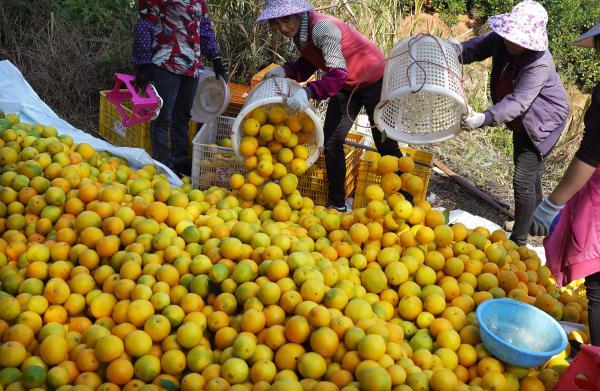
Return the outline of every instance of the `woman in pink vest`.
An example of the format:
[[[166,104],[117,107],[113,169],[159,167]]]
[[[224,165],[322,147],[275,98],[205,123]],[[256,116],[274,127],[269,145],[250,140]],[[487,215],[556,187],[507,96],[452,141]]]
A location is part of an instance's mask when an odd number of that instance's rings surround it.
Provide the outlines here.
[[[303,83],[319,69],[325,73],[320,80],[312,82],[288,99],[288,104],[293,110],[302,111],[307,108],[310,99],[319,100],[330,99],[324,125],[326,167],[328,172],[329,198],[328,207],[342,211],[346,210],[344,188],[346,170],[343,146],[346,137],[353,124],[353,120],[364,106],[372,125],[374,110],[380,100],[385,59],[381,50],[353,27],[334,17],[313,11],[313,6],[304,0],[265,0],[265,7],[257,21],[268,20],[272,27],[293,41],[301,57],[295,61],[291,61],[270,71],[265,77],[287,77]],[[374,127],[372,133],[378,151],[383,155],[401,156],[398,144],[391,139],[382,140],[382,133]],[[351,100],[350,94],[355,90]]]
[[[550,235],[544,242],[548,266],[561,286],[573,280],[584,278],[587,292],[589,316],[589,325],[592,345],[600,346],[600,82],[592,91],[592,102],[584,117],[585,131],[580,147],[560,182],[551,194],[534,211],[531,233],[535,235]],[[600,19],[595,26],[574,43],[577,47],[595,48],[600,56]]]

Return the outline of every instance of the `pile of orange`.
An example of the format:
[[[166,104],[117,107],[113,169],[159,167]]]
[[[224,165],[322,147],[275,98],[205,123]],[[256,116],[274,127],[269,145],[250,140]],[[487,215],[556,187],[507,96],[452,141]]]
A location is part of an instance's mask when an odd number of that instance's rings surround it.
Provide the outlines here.
[[[376,168],[389,179],[367,190],[368,206],[346,213],[326,210],[296,192],[297,176],[285,173],[278,181],[248,188],[195,190],[188,182],[176,189],[150,166],[134,170],[123,160],[58,135],[54,128],[20,123],[17,115],[0,118],[0,385],[5,390],[203,390],[550,390],[566,367],[568,351],[552,359],[544,368],[517,368],[497,360],[482,346],[474,311],[481,302],[497,297],[508,297],[538,306],[558,319],[587,323],[587,303],[579,288],[559,291],[551,274],[534,252],[508,241],[503,232],[446,225],[444,215],[423,201],[413,205],[396,192],[402,188],[417,191],[420,184],[408,176],[394,177],[396,170],[409,172],[411,160],[382,157]],[[586,341],[585,331],[576,337]]]

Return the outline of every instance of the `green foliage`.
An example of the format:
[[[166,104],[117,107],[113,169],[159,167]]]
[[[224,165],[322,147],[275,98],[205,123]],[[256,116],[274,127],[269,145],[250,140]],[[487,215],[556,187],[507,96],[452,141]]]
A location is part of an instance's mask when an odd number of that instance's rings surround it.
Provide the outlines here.
[[[546,9],[549,15],[548,30],[551,51],[554,57],[557,68],[567,82],[575,83],[589,90],[600,78],[600,66],[597,58],[593,50],[576,48],[572,47],[571,43],[584,32],[595,24],[596,19],[600,14],[600,1],[596,0],[538,0]],[[433,0],[432,4],[437,11],[450,14],[457,14],[464,13],[466,9],[470,14],[483,21],[490,16],[508,12],[521,0]]]
[[[456,15],[465,14],[467,10],[466,4],[464,0],[432,0],[431,4],[436,11],[442,13],[442,14],[446,13],[450,15]]]
[[[549,13],[548,31],[551,49],[558,69],[568,81],[575,82],[588,90],[600,80],[600,62],[597,57],[594,50],[577,48],[570,45],[583,33],[593,26],[600,14],[600,1],[596,0],[541,0]]]
[[[490,16],[504,13],[509,12],[513,6],[520,2],[519,0],[465,0],[466,8],[476,16],[480,17],[485,19]]]
[[[133,0],[51,0],[51,3],[53,11],[60,14],[73,23],[89,32],[93,32],[99,38],[111,31],[131,31],[132,23],[137,16],[137,1]]]

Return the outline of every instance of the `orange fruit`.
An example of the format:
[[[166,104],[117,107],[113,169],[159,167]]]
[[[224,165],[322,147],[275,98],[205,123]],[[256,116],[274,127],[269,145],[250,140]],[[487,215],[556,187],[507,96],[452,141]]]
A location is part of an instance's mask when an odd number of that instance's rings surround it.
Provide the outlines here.
[[[45,362],[50,365],[55,365],[59,364],[67,359],[68,353],[68,347],[66,339],[62,336],[58,335],[50,335],[43,339],[40,345],[40,355]]]
[[[102,362],[107,363],[112,361],[118,358],[123,354],[124,350],[124,345],[121,339],[113,335],[111,335],[101,338],[96,342],[95,348],[95,356]]]

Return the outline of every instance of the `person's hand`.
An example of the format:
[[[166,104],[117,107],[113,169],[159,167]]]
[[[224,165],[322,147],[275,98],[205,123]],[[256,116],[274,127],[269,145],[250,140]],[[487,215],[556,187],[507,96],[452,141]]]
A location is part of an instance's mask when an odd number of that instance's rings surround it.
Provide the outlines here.
[[[485,114],[483,113],[474,112],[469,106],[468,110],[468,114],[462,118],[461,123],[461,129],[468,131],[479,128],[482,126],[485,120]]]
[[[281,66],[276,66],[264,75],[264,79],[277,78],[284,78],[286,77],[286,73],[285,69]]]
[[[286,103],[291,110],[295,112],[301,112],[305,111],[308,107],[309,102],[307,93],[304,89],[300,89],[289,98],[288,98]]]
[[[137,87],[143,92],[145,91],[148,85],[152,80],[152,64],[142,64],[137,67],[136,72],[135,80],[134,82]]]
[[[221,57],[217,57],[212,60],[213,65],[213,69],[215,73],[215,76],[217,79],[222,78],[224,82],[228,80],[227,70],[223,63]]]
[[[533,217],[532,225],[530,231],[531,234],[537,236],[547,236],[549,233],[551,224],[556,217],[560,212],[565,205],[556,205],[550,201],[547,196],[543,201],[543,202],[538,205],[534,212]]]
[[[449,38],[447,41],[448,43],[452,45],[456,52],[459,57],[462,55],[462,47],[461,43],[457,40],[453,38]]]

